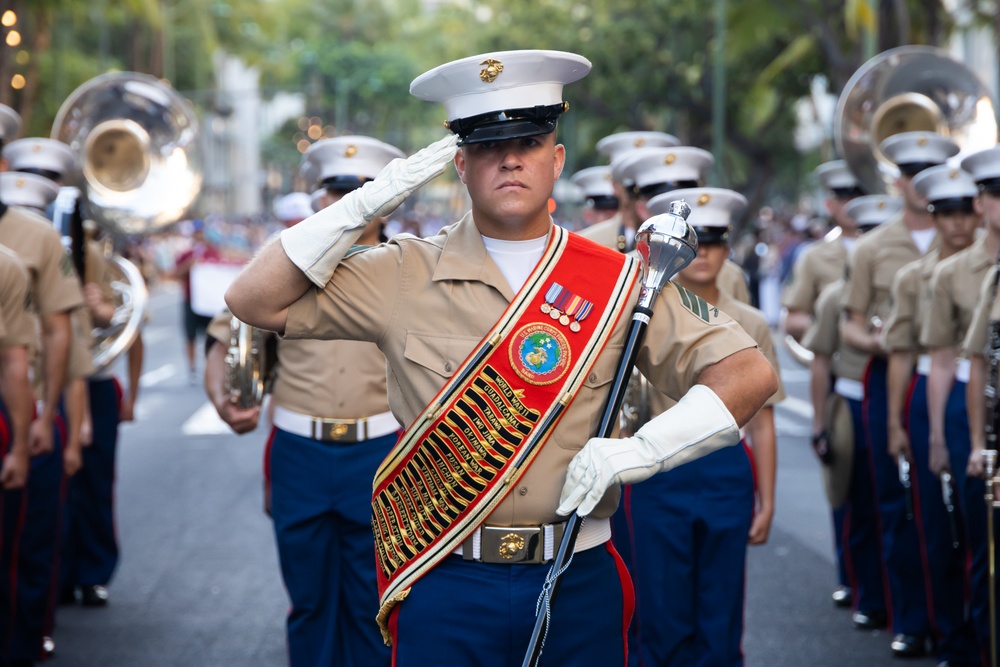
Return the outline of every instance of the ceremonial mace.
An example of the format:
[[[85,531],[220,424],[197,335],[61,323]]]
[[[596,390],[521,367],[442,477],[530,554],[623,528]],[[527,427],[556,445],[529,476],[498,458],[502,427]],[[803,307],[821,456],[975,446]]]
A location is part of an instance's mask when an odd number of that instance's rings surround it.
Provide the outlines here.
[[[595,438],[611,438],[626,392],[626,388],[651,316],[654,300],[668,281],[692,261],[697,254],[698,243],[696,233],[685,223],[692,210],[684,201],[675,201],[670,204],[668,212],[648,219],[640,228],[636,235],[636,251],[640,258],[642,267],[642,286],[638,302],[633,311],[626,344],[619,359],[610,393]],[[574,511],[567,519],[566,526],[539,601],[535,625],[522,667],[536,667],[540,658],[549,622],[549,613],[555,594],[559,578],[572,556],[582,520]]]

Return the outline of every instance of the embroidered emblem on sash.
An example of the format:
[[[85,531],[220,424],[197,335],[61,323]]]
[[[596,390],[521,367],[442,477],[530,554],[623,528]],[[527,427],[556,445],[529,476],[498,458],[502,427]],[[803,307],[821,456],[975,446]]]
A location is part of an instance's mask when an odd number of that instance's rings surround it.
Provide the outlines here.
[[[533,385],[547,385],[558,381],[568,369],[571,355],[569,344],[565,336],[554,327],[545,323],[533,323],[524,326],[512,336],[509,349],[512,368],[520,378]]]

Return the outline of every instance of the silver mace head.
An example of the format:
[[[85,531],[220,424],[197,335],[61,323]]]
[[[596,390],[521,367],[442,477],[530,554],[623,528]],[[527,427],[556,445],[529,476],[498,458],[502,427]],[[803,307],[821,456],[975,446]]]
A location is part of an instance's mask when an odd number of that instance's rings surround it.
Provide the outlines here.
[[[648,218],[641,226],[636,235],[636,250],[641,259],[643,272],[642,288],[638,305],[650,309],[656,296],[670,279],[691,262],[697,254],[698,248],[697,234],[686,222],[691,212],[690,207],[683,201],[675,201],[669,204],[668,212]]]

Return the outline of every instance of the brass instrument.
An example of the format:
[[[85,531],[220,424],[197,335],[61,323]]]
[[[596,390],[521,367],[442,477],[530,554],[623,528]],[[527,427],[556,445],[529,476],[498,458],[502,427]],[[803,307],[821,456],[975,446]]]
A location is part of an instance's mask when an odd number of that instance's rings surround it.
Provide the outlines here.
[[[111,236],[111,243],[125,235],[145,235],[180,220],[199,194],[201,183],[197,142],[198,123],[192,107],[166,83],[148,75],[131,72],[113,72],[93,78],[76,89],[59,108],[51,133],[52,138],[66,143],[75,153],[82,170],[81,209]],[[115,298],[115,313],[109,328],[95,330],[94,363],[99,370],[107,367],[136,340],[144,320],[149,295],[140,271],[129,260],[109,252]]]
[[[273,367],[274,349],[267,344],[272,337],[269,332],[253,327],[241,321],[234,316],[230,321],[230,342],[225,359],[225,387],[234,402],[244,410],[261,405],[264,396],[268,389]]]
[[[881,53],[867,62],[852,76],[839,97],[834,117],[835,141],[839,152],[867,194],[890,193],[900,172],[881,152],[879,146],[888,136],[907,131],[933,131],[949,137],[959,145],[963,155],[995,146],[997,139],[997,125],[993,101],[988,89],[966,65],[953,59],[944,50],[927,46],[904,46]]]
[[[634,367],[625,391],[625,395],[619,415],[620,437],[630,437],[651,418],[651,406],[652,394],[648,380]]]

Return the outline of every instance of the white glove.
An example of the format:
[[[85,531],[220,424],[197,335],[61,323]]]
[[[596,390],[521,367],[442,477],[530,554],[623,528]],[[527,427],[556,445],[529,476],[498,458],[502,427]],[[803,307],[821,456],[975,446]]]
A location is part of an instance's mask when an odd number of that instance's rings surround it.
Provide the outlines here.
[[[566,516],[576,510],[579,515],[586,516],[591,512],[612,485],[636,483],[717,450],[740,442],[740,432],[735,420],[719,397],[707,386],[695,384],[677,404],[648,422],[631,437],[618,439],[610,438],[591,438],[569,464],[557,514]]]
[[[280,236],[283,249],[291,261],[316,285],[322,287],[328,283],[336,267],[369,222],[390,214],[414,191],[442,173],[456,154],[458,135],[450,134],[444,138],[424,148],[408,158],[398,158],[389,163],[373,180],[346,195],[342,199],[294,226],[282,231]]]

